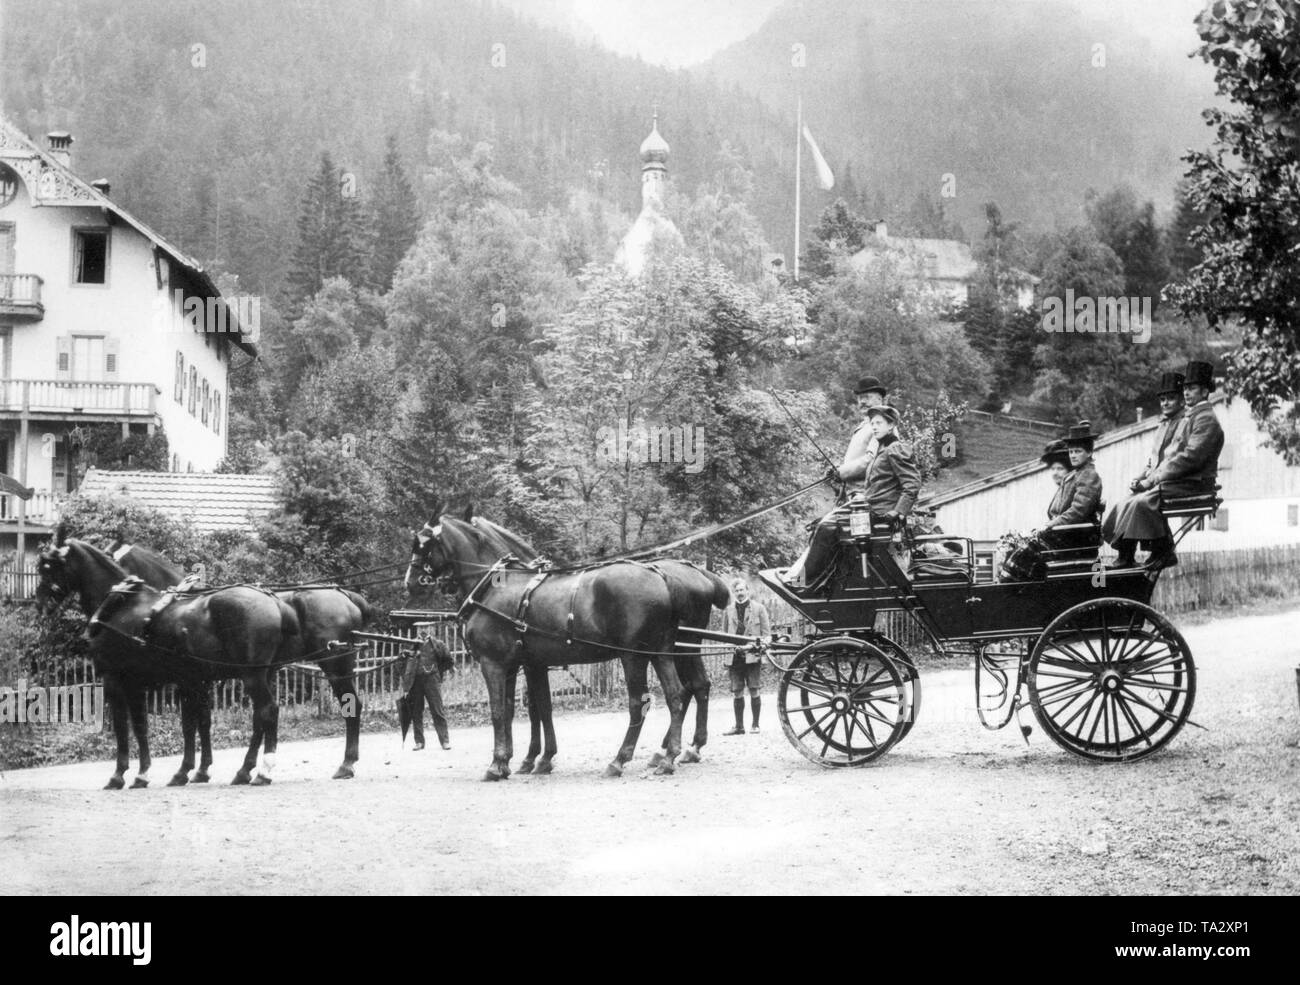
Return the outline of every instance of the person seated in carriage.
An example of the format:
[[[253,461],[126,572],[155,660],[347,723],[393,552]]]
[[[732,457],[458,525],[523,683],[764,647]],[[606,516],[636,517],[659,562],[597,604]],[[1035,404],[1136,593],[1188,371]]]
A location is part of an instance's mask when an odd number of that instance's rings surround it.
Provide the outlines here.
[[[1212,494],[1216,491],[1217,465],[1225,438],[1208,397],[1214,388],[1212,364],[1189,360],[1183,375],[1182,392],[1186,406],[1179,415],[1175,401],[1168,399],[1176,374],[1164,374],[1161,385],[1162,422],[1146,470],[1130,485],[1133,495],[1112,507],[1103,522],[1102,536],[1119,552],[1113,568],[1134,568],[1136,551],[1140,545],[1150,551],[1145,567],[1152,572],[1177,564],[1172,533],[1160,505],[1168,498]]]
[[[909,444],[901,440],[896,433],[900,413],[892,406],[883,404],[867,408],[867,419],[878,448],[867,469],[865,491],[854,496],[867,504],[873,523],[902,523],[911,512],[921,487],[921,476]],[[835,569],[833,563],[839,540],[839,519],[846,511],[840,508],[822,518],[815,528],[808,548],[800,562],[787,571],[782,580],[791,587],[822,586]]]
[[[867,415],[870,408],[885,404],[887,390],[877,377],[868,376],[860,379],[854,389],[855,403],[863,417],[853,432],[840,466],[828,465],[824,481],[838,483],[842,492],[848,488],[848,484],[865,478],[871,462],[877,454],[879,446]],[[786,581],[794,587],[803,587],[807,562],[812,546],[811,540],[809,546],[795,563],[787,570]],[[840,501],[836,508],[819,519],[813,526],[819,530],[824,524],[833,529],[835,520],[846,512]]]
[[[1048,523],[1036,532],[1037,537],[1048,550],[1095,546],[1098,542],[1096,530],[1060,530],[1056,528],[1080,524],[1100,525],[1103,486],[1092,460],[1097,435],[1092,432],[1090,422],[1085,420],[1070,428],[1066,437],[1049,445],[1041,459],[1048,464],[1059,487],[1047,509]],[[1059,479],[1060,464],[1066,466]]]

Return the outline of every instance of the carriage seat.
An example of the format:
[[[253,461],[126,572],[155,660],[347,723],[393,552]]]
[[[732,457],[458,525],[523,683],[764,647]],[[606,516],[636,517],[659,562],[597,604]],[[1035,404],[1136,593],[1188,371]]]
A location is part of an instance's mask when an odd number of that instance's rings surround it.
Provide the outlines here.
[[[1167,517],[1196,517],[1215,516],[1223,500],[1218,494],[1221,487],[1216,485],[1214,491],[1190,495],[1167,497],[1161,497],[1160,510]]]
[[[1055,535],[1063,535],[1069,542],[1069,546],[1044,548],[1039,557],[1047,564],[1048,573],[1074,571],[1091,569],[1097,562],[1102,541],[1100,524],[1095,521],[1055,526],[1051,532]]]

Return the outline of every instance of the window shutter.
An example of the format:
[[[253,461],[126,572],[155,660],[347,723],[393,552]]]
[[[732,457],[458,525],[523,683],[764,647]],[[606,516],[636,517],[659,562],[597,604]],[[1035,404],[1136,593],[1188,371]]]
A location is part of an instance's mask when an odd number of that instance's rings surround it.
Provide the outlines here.
[[[71,336],[64,335],[57,337],[57,363],[56,368],[57,372],[56,379],[61,380],[67,380],[71,378]]]
[[[176,354],[175,380],[174,383],[174,398],[177,403],[183,405],[184,401],[185,377],[185,359],[183,353],[178,350]]]
[[[214,391],[213,430],[215,434],[221,434],[221,421],[222,407],[221,396],[219,391]],[[1293,522],[1292,525],[1297,525]]]
[[[104,342],[105,364],[105,381],[115,381],[119,380],[120,356],[120,340],[113,337],[107,337]]]

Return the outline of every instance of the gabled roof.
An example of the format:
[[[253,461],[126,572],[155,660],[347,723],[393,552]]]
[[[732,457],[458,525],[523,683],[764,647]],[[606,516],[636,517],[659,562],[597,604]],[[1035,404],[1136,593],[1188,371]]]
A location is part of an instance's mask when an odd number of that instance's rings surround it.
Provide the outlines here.
[[[926,279],[967,282],[974,280],[979,269],[971,248],[967,243],[955,240],[909,237],[881,236],[872,234],[863,248],[852,259],[857,267],[864,263],[868,254],[888,250],[902,253],[918,261]],[[1017,283],[1037,284],[1040,279],[1024,271],[1012,269],[1011,273]]]
[[[221,293],[202,265],[78,176],[56,158],[42,149],[9,121],[0,116],[0,159],[12,160],[22,157],[39,161],[41,172],[51,171],[56,177],[60,193],[53,198],[39,198],[30,187],[29,175],[18,169],[28,187],[34,206],[98,207],[113,214],[150,241],[156,251],[164,253],[194,279],[206,297],[222,298]],[[231,340],[252,356],[258,355],[255,343],[247,339],[234,310],[227,308],[228,323],[236,327]]]
[[[79,494],[94,495],[124,496],[190,525],[201,534],[229,530],[253,530],[254,521],[264,517],[280,505],[277,477],[264,474],[181,473],[137,471],[108,471],[91,468],[78,489]]]

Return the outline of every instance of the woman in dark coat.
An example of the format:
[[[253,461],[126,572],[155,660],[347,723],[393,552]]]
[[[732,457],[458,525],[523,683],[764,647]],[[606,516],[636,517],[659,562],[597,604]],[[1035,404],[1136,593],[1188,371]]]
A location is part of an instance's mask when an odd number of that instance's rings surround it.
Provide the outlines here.
[[[1101,479],[1092,462],[1092,455],[1097,436],[1092,432],[1090,422],[1082,421],[1070,428],[1063,442],[1069,459],[1070,470],[1063,479],[1048,509],[1048,523],[1038,531],[1037,537],[1050,549],[1096,546],[1099,542],[1098,532],[1094,529],[1079,531],[1055,531],[1059,527],[1078,524],[1099,525],[1103,490]]]

